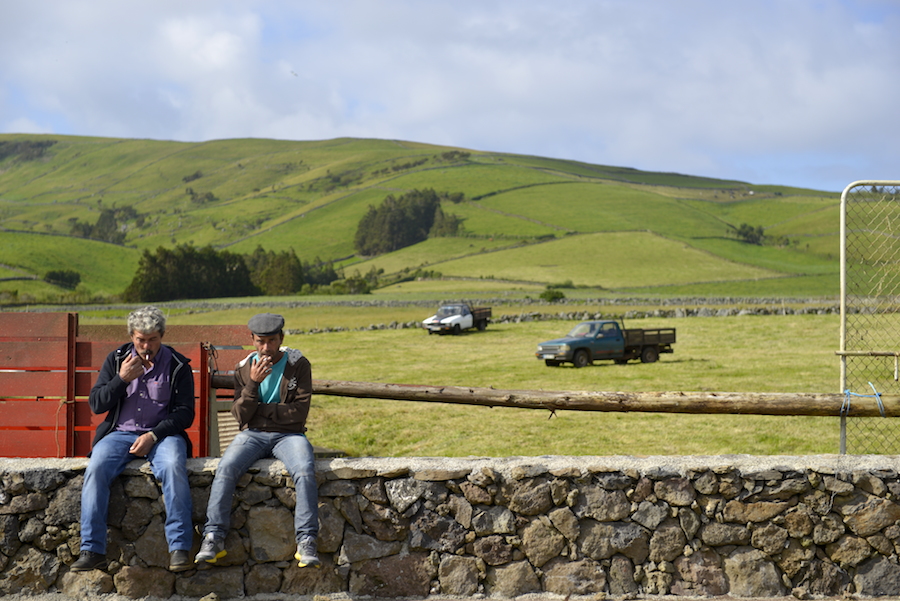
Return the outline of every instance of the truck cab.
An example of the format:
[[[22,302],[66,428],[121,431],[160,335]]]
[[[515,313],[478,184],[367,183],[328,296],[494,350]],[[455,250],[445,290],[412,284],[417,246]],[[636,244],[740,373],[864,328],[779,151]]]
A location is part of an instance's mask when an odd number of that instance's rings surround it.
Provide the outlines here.
[[[467,329],[476,328],[481,331],[485,329],[491,317],[491,309],[487,307],[473,308],[467,303],[450,303],[440,306],[436,313],[422,321],[423,326],[430,334],[435,333],[443,334],[447,333],[458,334]]]
[[[624,356],[625,340],[622,330],[616,321],[587,321],[577,325],[564,337],[540,343],[537,348],[536,355],[537,359],[543,359],[548,366],[557,366],[564,362],[571,362],[576,367],[585,367],[595,360],[606,359],[617,359]]]

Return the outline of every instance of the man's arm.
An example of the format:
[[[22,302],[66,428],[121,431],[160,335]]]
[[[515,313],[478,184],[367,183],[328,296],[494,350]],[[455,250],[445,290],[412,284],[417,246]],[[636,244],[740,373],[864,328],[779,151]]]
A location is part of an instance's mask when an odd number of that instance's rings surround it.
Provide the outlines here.
[[[112,351],[106,358],[102,366],[96,382],[90,391],[89,400],[89,405],[93,414],[100,414],[109,412],[124,398],[128,384],[120,376],[117,370],[116,351]]]
[[[234,380],[235,386],[234,399],[231,410],[233,416],[241,428],[251,420],[260,406],[259,399],[259,383],[252,380],[249,376],[249,369],[239,364],[236,368],[234,374]],[[253,359],[247,359],[248,363]]]

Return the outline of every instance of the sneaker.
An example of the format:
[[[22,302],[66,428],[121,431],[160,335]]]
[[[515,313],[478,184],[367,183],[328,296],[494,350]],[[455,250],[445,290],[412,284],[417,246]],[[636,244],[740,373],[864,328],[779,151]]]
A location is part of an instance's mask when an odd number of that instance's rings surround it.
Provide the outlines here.
[[[227,553],[224,546],[224,541],[215,537],[211,532],[204,536],[200,549],[195,558],[195,563],[205,562],[208,563],[214,563],[219,559],[225,556]]]
[[[188,550],[175,550],[170,553],[170,557],[169,570],[173,572],[178,572],[185,571],[194,567],[189,558]]]
[[[98,569],[104,570],[107,566],[107,562],[105,554],[96,553],[86,550],[82,550],[78,559],[71,565],[70,570],[77,572]]]
[[[317,549],[316,538],[307,536],[301,539],[299,543],[294,557],[298,560],[298,567],[320,567],[321,564],[317,556]]]

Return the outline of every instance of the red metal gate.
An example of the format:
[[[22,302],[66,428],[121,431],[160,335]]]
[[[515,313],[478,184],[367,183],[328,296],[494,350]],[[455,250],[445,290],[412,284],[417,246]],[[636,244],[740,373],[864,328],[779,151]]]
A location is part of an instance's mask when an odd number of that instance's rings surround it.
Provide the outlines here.
[[[89,451],[95,429],[105,416],[91,414],[88,402],[89,392],[107,355],[128,339],[126,326],[79,326],[77,313],[0,313],[0,457],[62,457],[85,456]],[[208,456],[210,423],[209,404],[210,389],[209,342],[218,334],[231,339],[239,331],[247,337],[246,328],[240,329],[236,326],[174,326],[167,328],[164,341],[190,359],[195,386],[196,418],[188,431],[196,456]]]

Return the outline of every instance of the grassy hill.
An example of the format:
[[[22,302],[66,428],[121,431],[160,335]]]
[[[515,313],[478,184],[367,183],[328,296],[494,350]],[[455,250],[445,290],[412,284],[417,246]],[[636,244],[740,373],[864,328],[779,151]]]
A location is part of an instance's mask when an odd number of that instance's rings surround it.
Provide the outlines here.
[[[602,293],[829,296],[838,294],[839,195],[815,191],[596,165],[540,157],[482,152],[392,140],[343,139],[301,142],[249,139],[188,143],[166,141],[0,134],[0,293],[36,302],[62,292],[42,281],[10,279],[43,275],[50,269],[73,269],[82,275],[81,295],[115,296],[130,282],[142,250],[185,243],[247,253],[260,245],[269,250],[294,249],[301,260],[333,260],[349,275],[374,269],[397,275],[425,269],[461,279],[448,286],[413,281],[390,287],[392,295],[432,289],[443,297],[517,289],[524,295],[564,281]],[[355,257],[353,239],[358,222],[369,206],[416,188],[466,194],[464,202],[443,207],[463,219],[464,237],[434,239],[379,257]],[[95,223],[103,209],[134,209],[123,225],[124,245],[115,245],[71,236],[73,222]],[[728,232],[744,223],[759,227],[782,244],[758,246],[739,241]]]

